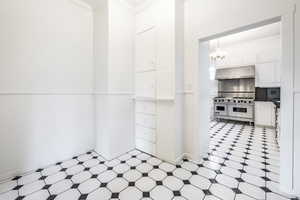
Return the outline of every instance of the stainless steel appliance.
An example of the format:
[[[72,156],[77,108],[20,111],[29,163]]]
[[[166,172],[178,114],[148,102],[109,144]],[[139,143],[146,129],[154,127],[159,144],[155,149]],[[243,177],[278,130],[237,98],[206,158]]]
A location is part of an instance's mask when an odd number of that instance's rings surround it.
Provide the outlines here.
[[[226,119],[230,120],[243,121],[251,123],[254,123],[254,109],[255,87],[255,66],[245,66],[241,67],[216,69],[216,80],[218,80],[218,96],[214,100],[214,105],[215,119]]]
[[[253,65],[249,66],[245,66],[229,68],[221,68],[216,70],[216,80],[222,80],[237,79],[254,78],[255,78],[255,66]]]
[[[255,90],[255,100],[258,101],[280,101],[280,89],[279,87],[269,88],[258,88],[258,86]]]
[[[250,97],[238,97],[228,98],[220,97],[216,97],[214,100],[215,119],[219,120],[222,119],[232,120],[243,121],[251,123],[254,123],[254,98]]]

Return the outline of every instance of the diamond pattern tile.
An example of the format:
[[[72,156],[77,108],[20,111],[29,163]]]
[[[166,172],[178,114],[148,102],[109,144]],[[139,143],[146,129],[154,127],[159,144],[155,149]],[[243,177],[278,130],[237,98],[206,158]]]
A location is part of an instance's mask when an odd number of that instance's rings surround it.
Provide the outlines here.
[[[298,198],[282,193],[279,189],[279,148],[274,137],[274,129],[249,126],[244,124],[219,122],[210,122],[210,137],[209,152],[202,161],[196,163],[185,158],[181,163],[174,165],[137,150],[131,151],[112,160],[106,160],[95,152],[91,151],[64,161],[18,176],[0,182],[0,200],[78,200],[107,200],[111,199],[130,200],[150,199],[155,200],[231,200],[294,200]]]

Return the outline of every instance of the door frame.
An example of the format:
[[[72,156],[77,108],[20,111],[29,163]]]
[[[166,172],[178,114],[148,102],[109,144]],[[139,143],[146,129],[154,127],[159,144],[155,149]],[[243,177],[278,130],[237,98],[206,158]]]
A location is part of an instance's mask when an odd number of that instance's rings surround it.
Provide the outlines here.
[[[194,149],[200,151],[200,157],[205,155],[207,153],[209,137],[203,133],[208,133],[209,127],[209,123],[207,123],[207,116],[203,116],[208,112],[203,112],[208,106],[208,101],[203,102],[203,96],[207,95],[207,87],[199,86],[204,84],[208,85],[208,79],[200,79],[204,77],[203,72],[208,77],[208,68],[203,59],[207,55],[207,51],[202,49],[208,48],[207,42],[211,40],[228,35],[252,29],[277,22],[281,22],[281,50],[282,52],[281,57],[282,63],[280,69],[283,65],[285,70],[281,70],[281,120],[280,153],[280,189],[285,192],[291,194],[299,194],[295,187],[295,171],[294,167],[295,157],[294,130],[294,87],[295,55],[295,20],[296,6],[292,6],[286,14],[252,24],[240,27],[232,30],[219,33],[203,38],[199,38],[198,59],[199,66],[195,74],[197,82],[196,81],[195,99],[196,113],[195,122],[200,125],[195,126],[198,140],[195,144],[201,146]],[[194,156],[197,161],[199,157]]]

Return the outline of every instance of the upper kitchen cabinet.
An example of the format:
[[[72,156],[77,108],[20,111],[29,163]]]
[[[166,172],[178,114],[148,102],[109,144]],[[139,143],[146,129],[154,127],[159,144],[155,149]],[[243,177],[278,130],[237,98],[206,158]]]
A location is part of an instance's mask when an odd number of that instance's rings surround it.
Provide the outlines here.
[[[256,72],[255,79],[256,77],[255,86],[258,87],[280,87],[280,63],[278,62],[270,62],[266,63],[256,64]]]

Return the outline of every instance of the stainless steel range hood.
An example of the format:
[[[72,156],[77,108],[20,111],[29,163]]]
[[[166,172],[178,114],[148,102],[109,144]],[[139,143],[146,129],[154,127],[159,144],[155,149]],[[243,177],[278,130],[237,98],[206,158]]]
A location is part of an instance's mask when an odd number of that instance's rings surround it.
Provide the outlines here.
[[[216,70],[216,74],[215,79],[218,80],[235,79],[242,79],[251,78],[255,78],[255,66],[253,65],[249,66],[245,66],[228,68],[224,68],[218,69]]]

